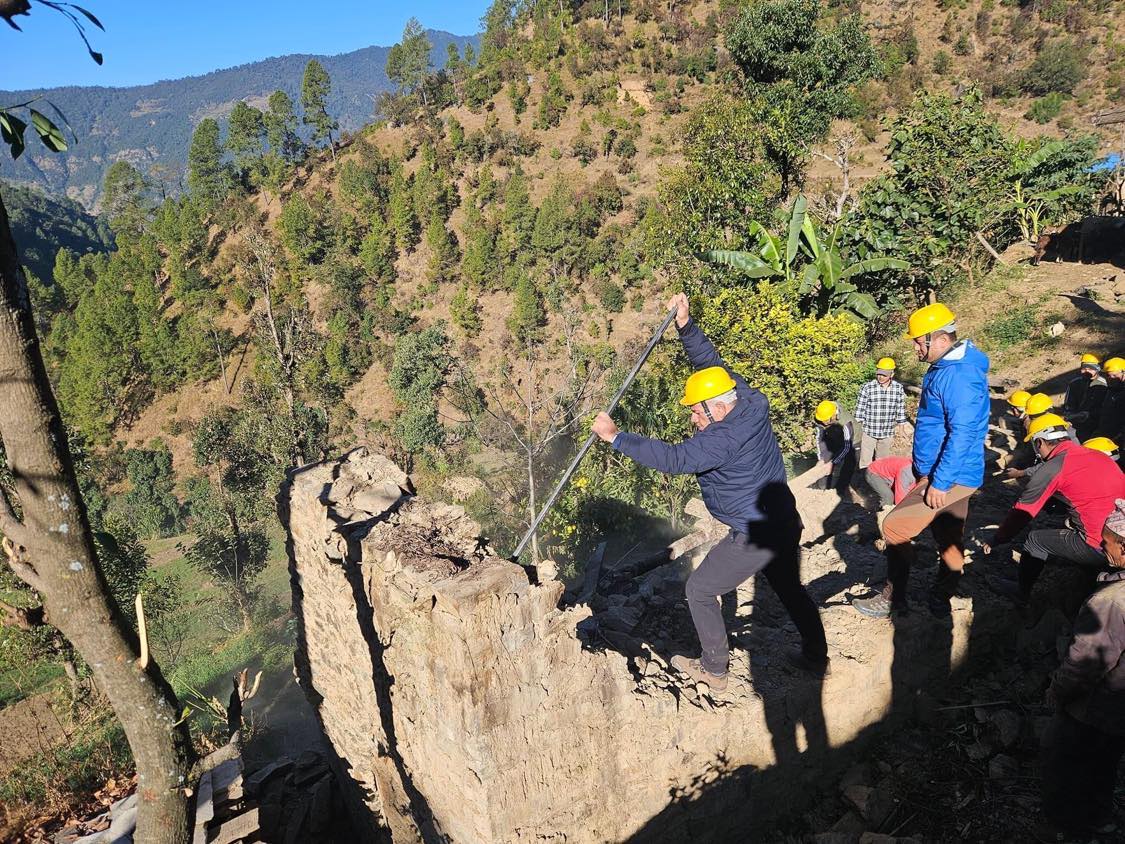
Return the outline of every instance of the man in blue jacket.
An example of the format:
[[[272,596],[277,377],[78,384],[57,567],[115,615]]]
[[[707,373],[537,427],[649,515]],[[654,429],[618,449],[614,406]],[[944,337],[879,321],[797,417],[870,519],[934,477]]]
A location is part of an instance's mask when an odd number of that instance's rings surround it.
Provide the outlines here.
[[[674,444],[619,430],[608,414],[600,413],[593,423],[593,432],[618,451],[641,464],[671,474],[696,474],[708,512],[731,529],[728,535],[712,549],[686,583],[686,597],[702,650],[699,660],[677,655],[671,665],[719,693],[726,688],[730,651],[719,598],[758,572],[763,572],[791,616],[803,639],[802,651],[789,656],[800,667],[823,676],[828,670],[827,646],[818,611],[800,581],[800,541],[802,526],[786,477],[781,452],[769,420],[768,399],[731,370],[689,315],[687,295],[677,294],[668,304],[677,310],[676,321],[684,348],[696,372],[688,379],[681,404],[689,407],[696,433],[682,443]]]
[[[984,482],[984,446],[989,420],[988,358],[968,340],[958,340],[954,314],[940,302],[916,310],[909,318],[907,336],[913,340],[917,360],[931,364],[923,380],[913,444],[913,471],[919,483],[887,516],[881,529],[887,545],[887,582],[881,594],[852,602],[855,609],[868,616],[881,617],[907,610],[907,580],[915,554],[912,540],[926,528],[930,527],[941,557],[928,605],[936,615],[948,615],[950,598],[955,593],[964,564],[964,528],[971,496]]]

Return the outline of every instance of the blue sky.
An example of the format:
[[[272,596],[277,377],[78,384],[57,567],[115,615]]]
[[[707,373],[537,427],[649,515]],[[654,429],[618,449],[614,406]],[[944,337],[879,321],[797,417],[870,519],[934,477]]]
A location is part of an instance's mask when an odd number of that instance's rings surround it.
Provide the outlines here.
[[[317,2],[280,0],[239,0],[209,4],[187,4],[165,0],[78,0],[77,4],[94,13],[108,30],[104,33],[89,25],[87,31],[93,48],[106,56],[101,68],[93,62],[68,21],[55,11],[33,2],[30,16],[15,18],[23,33],[12,30],[0,19],[0,90],[79,85],[134,85],[187,76],[289,53],[336,54],[374,45],[391,45],[399,39],[404,23],[413,15],[427,28],[463,35],[476,34],[488,0],[381,2],[377,0],[321,0]]]

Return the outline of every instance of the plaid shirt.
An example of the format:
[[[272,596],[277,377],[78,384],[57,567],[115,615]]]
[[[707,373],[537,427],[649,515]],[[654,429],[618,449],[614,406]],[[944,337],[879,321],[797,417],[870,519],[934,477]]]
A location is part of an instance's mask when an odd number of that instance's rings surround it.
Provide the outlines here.
[[[893,436],[895,426],[906,422],[904,387],[897,381],[893,380],[888,387],[884,388],[874,379],[863,385],[860,391],[856,408],[855,419],[863,425],[865,435],[875,439],[882,439]]]

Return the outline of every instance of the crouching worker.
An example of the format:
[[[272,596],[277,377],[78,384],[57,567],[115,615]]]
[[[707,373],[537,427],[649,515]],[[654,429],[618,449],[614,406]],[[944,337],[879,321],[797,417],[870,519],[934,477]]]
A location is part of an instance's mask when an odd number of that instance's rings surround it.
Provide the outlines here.
[[[817,674],[827,673],[829,663],[824,630],[816,607],[800,581],[800,541],[802,524],[787,482],[781,452],[769,420],[767,397],[730,371],[701,329],[690,319],[687,296],[679,293],[668,304],[676,309],[676,321],[685,351],[696,372],[687,380],[681,404],[690,408],[695,433],[682,443],[672,444],[620,430],[606,413],[597,414],[592,431],[619,452],[648,467],[671,474],[696,474],[707,511],[730,528],[729,534],[713,547],[686,583],[686,596],[701,648],[699,659],[677,656],[672,659],[673,667],[718,693],[727,687],[729,646],[719,598],[761,571],[793,619],[804,643],[800,652],[789,655],[794,664]]]
[[[903,456],[892,456],[875,460],[866,468],[866,480],[879,497],[881,513],[885,513],[902,501],[915,484],[911,458]]]
[[[1071,836],[1082,837],[1114,833],[1114,794],[1119,763],[1125,748],[1125,541],[1125,499],[1118,500],[1100,535],[1110,569],[1098,576],[1098,589],[1085,601],[1075,621],[1074,636],[1064,660],[1054,674],[1047,695],[1056,712],[1044,736],[1042,762],[1043,807],[1050,837],[1040,836],[1040,840],[1072,840]]]
[[[917,359],[930,365],[924,377],[913,442],[912,467],[918,483],[883,520],[882,533],[886,542],[887,582],[880,594],[851,602],[854,608],[864,615],[883,618],[907,610],[907,583],[915,555],[914,538],[929,526],[941,557],[928,601],[930,610],[941,617],[947,615],[964,566],[964,527],[972,494],[981,486],[984,476],[984,447],[991,412],[987,376],[989,361],[970,341],[958,338],[954,314],[940,302],[919,309],[909,316],[907,337],[912,339]]]
[[[816,443],[819,460],[824,469],[824,474],[816,483],[817,489],[834,489],[842,497],[850,486],[856,467],[856,454],[853,446],[854,434],[854,427],[851,421],[841,421],[838,405],[834,402],[826,400],[819,403],[814,413],[814,418],[816,425]]]
[[[1008,543],[1037,516],[1051,497],[1056,494],[1069,511],[1068,528],[1032,530],[1024,542],[1016,581],[998,577],[989,579],[990,585],[998,592],[1023,605],[1029,599],[1033,585],[1049,560],[1096,568],[1107,565],[1101,542],[1102,529],[1118,498],[1125,498],[1125,477],[1108,454],[1071,442],[1065,419],[1055,414],[1044,414],[1032,422],[1027,436],[1042,462],[1031,476],[1019,499],[992,537],[981,536],[982,549],[989,555],[995,547]]]

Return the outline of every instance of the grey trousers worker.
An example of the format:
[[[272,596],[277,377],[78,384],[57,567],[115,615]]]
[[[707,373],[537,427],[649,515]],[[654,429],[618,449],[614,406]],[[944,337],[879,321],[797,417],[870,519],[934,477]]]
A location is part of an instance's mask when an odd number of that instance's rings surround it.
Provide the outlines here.
[[[894,438],[893,434],[888,437],[878,439],[869,436],[865,433],[862,437],[859,444],[859,468],[864,469],[875,459],[880,459],[890,456],[893,450]]]
[[[796,625],[803,639],[802,653],[813,663],[823,663],[828,658],[825,634],[816,606],[800,581],[800,549],[801,523],[797,522],[779,526],[770,522],[750,527],[751,536],[733,530],[711,550],[685,584],[687,601],[701,646],[701,664],[706,671],[717,676],[726,675],[729,664],[729,645],[719,597],[735,589],[743,582],[762,571]]]

